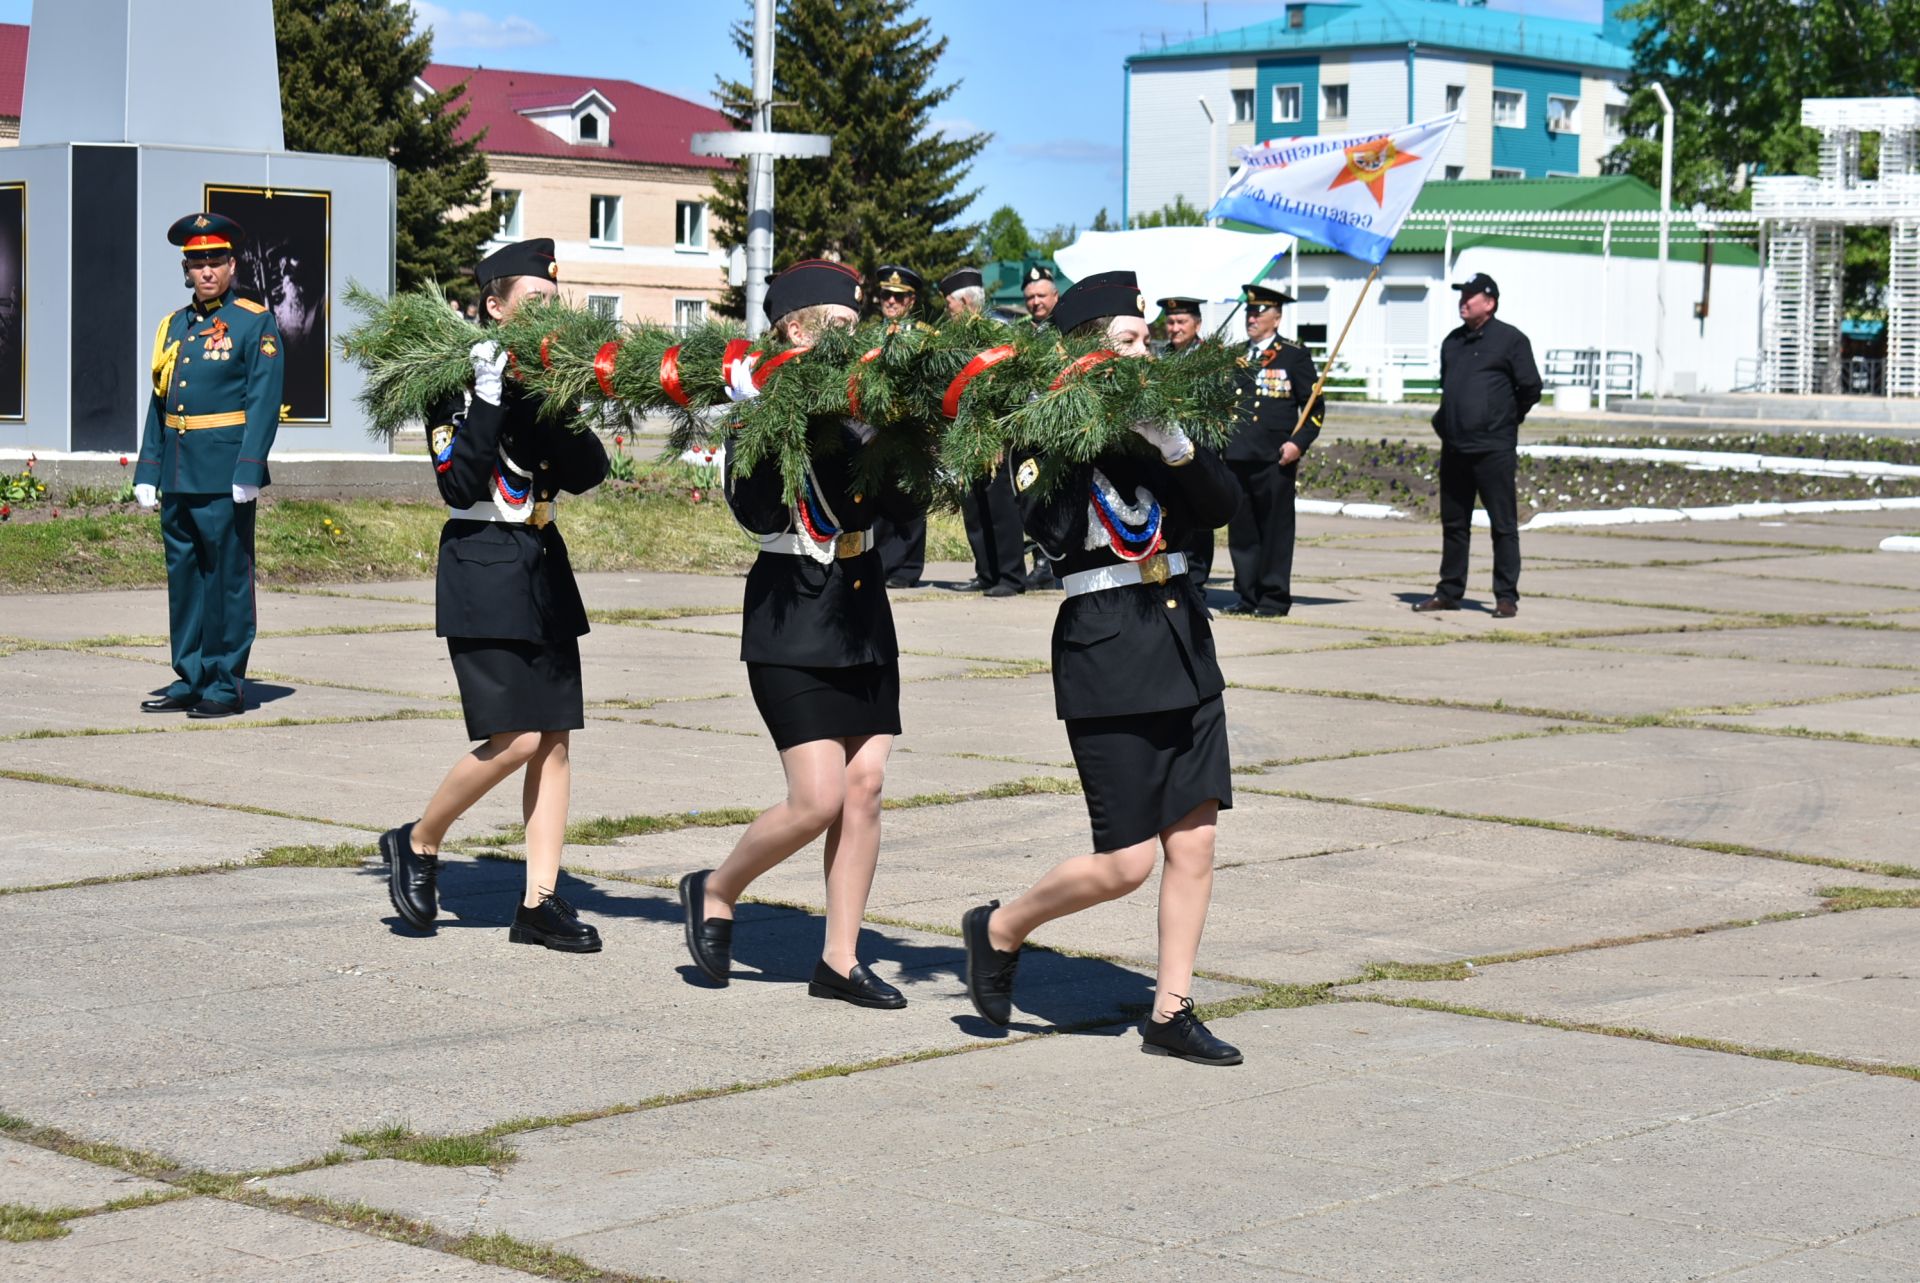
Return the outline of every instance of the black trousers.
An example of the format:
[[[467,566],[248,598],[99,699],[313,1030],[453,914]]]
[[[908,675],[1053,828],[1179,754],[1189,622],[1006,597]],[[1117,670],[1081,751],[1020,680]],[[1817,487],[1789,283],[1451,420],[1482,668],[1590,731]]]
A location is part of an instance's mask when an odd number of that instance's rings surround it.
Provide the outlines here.
[[[920,581],[925,564],[926,520],[923,514],[898,525],[885,517],[876,519],[873,524],[873,531],[886,578],[890,583],[898,579],[914,585]]]
[[[986,588],[1004,582],[1024,587],[1024,532],[1008,468],[1002,467],[992,478],[975,480],[963,496],[961,506],[969,542],[974,554],[976,576]]]
[[[1443,446],[1440,465],[1440,510],[1443,529],[1443,546],[1437,596],[1456,602],[1465,595],[1475,497],[1488,513],[1492,533],[1494,594],[1497,601],[1518,600],[1517,583],[1521,568],[1516,491],[1516,451],[1509,449],[1466,454]]]
[[[1295,537],[1295,492],[1298,463],[1283,467],[1276,461],[1263,463],[1228,461],[1243,490],[1243,498],[1229,525],[1229,548],[1234,570],[1234,587],[1241,605],[1259,612],[1278,613],[1291,609],[1290,583]]]

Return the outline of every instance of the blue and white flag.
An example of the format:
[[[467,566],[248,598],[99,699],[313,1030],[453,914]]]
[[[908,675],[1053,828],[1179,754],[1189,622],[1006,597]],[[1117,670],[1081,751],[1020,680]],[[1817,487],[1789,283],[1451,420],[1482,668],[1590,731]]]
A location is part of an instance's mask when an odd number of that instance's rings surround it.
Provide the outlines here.
[[[1234,220],[1305,237],[1377,266],[1382,261],[1438,158],[1458,116],[1451,113],[1387,132],[1281,139],[1235,150],[1239,168],[1207,216]]]

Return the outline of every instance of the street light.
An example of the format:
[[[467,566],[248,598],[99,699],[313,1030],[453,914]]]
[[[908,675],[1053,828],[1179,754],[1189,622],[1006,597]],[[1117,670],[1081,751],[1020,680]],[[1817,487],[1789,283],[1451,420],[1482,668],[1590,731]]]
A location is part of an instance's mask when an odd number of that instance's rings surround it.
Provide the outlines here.
[[[1661,104],[1662,113],[1661,216],[1659,226],[1656,271],[1656,324],[1654,350],[1655,358],[1653,392],[1656,398],[1663,394],[1665,369],[1664,350],[1666,327],[1666,282],[1672,195],[1672,136],[1674,113],[1672,104],[1660,82],[1652,82],[1650,88]]]
[[[1204,95],[1197,95],[1197,101],[1206,118],[1209,128],[1207,183],[1206,197],[1202,205],[1202,209],[1210,209],[1219,194],[1216,177],[1218,157],[1217,146],[1217,121]],[[1218,220],[1207,219],[1208,224],[1213,226]]]

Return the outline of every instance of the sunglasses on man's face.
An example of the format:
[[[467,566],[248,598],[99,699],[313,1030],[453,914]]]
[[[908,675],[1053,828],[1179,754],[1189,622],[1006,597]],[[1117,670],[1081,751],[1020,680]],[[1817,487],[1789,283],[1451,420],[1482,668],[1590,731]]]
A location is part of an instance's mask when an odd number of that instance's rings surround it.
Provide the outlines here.
[[[1246,310],[1249,316],[1254,316],[1261,315],[1273,310],[1276,305],[1266,304],[1248,304]]]

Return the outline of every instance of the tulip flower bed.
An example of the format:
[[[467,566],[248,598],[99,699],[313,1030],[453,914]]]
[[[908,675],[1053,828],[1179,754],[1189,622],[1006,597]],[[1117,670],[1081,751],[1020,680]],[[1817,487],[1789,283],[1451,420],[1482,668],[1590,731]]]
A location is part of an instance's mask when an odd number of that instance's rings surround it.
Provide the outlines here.
[[[1547,444],[1634,449],[1660,449],[1733,452],[1824,460],[1869,461],[1920,466],[1920,440],[1849,433],[1719,433],[1671,434],[1656,436],[1561,436]]]

